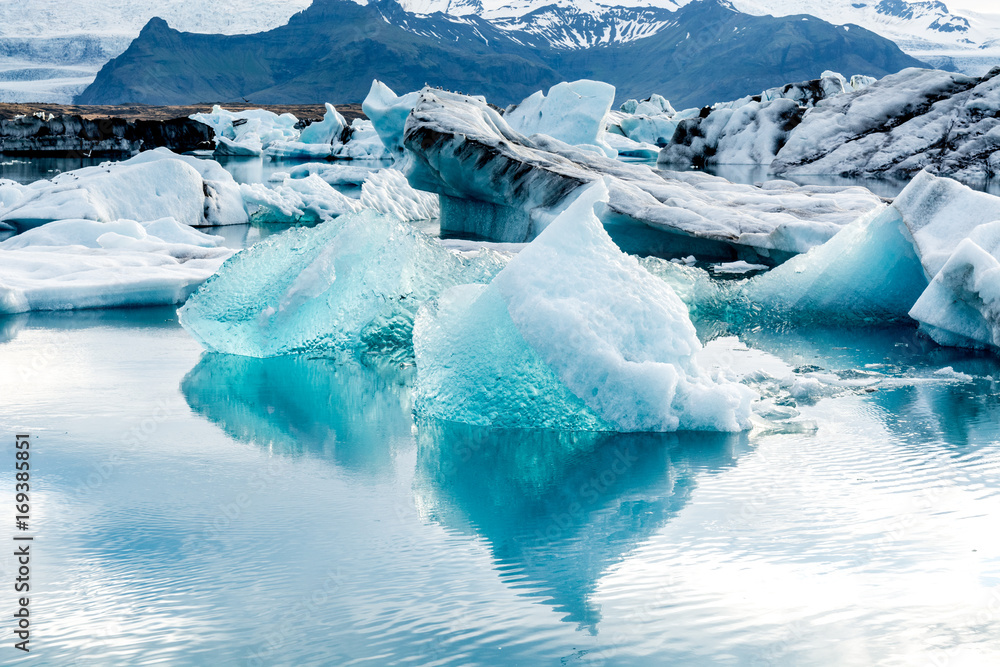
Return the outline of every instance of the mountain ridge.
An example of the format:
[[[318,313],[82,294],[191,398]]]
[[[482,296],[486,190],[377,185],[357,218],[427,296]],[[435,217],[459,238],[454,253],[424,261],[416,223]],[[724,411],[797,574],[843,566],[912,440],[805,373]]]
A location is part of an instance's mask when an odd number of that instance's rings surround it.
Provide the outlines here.
[[[320,0],[292,17],[286,25],[257,35],[205,35],[175,31],[162,20],[150,21],[125,53],[109,62],[76,102],[83,104],[121,103],[178,104],[205,99],[248,99],[262,104],[319,99],[353,102],[362,100],[374,77],[403,92],[420,88],[426,83],[483,95],[500,105],[515,101],[564,79],[595,78],[615,84],[622,99],[660,92],[689,107],[737,97],[792,80],[811,79],[828,67],[877,76],[922,63],[902,53],[895,44],[861,28],[846,30],[810,17],[753,17],[738,13],[726,0],[697,0],[674,12],[672,22],[654,35],[619,44],[564,50],[541,46],[530,34],[504,30],[477,16],[413,15],[391,0],[362,5],[345,0]]]

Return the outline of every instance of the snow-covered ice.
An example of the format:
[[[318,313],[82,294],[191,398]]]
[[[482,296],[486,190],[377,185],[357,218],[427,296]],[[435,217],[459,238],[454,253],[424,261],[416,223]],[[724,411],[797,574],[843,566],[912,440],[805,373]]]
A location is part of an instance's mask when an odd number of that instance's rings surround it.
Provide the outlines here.
[[[1000,339],[1000,300],[1000,197],[974,191],[952,179],[937,177],[925,171],[918,174],[889,207],[853,222],[827,243],[793,259],[766,274],[753,278],[744,289],[750,302],[763,303],[777,313],[796,318],[821,318],[826,321],[849,319],[872,321],[911,318],[921,323],[921,328],[941,344],[974,347],[998,346]]]
[[[105,222],[90,220],[60,220],[25,232],[0,243],[0,315],[39,310],[60,310],[182,303],[192,291],[212,275],[233,251],[219,246],[221,238],[204,234],[171,218],[149,221],[116,220]]]
[[[275,356],[294,352],[362,350],[392,354],[409,350],[413,317],[421,303],[453,285],[488,281],[504,264],[503,256],[485,250],[471,259],[445,249],[434,240],[391,216],[366,211],[329,221],[312,228],[295,228],[268,238],[234,256],[179,310],[181,324],[208,350],[258,357]]]
[[[369,93],[363,102],[362,107],[364,113],[370,120],[382,143],[388,152],[394,155],[401,154],[403,149],[403,136],[407,118],[419,99],[419,92],[411,92],[399,97],[386,85],[380,81],[374,79]]]
[[[615,87],[609,84],[585,79],[572,82],[563,82],[551,87],[546,94],[541,91],[536,92],[517,105],[509,107],[504,114],[504,120],[516,131],[524,135],[544,134],[579,148],[593,150],[612,158],[617,157],[617,151],[606,142],[603,137],[608,116],[615,97]]]
[[[844,225],[880,205],[882,200],[861,187],[798,186],[788,181],[771,181],[762,187],[739,185],[699,172],[657,172],[642,164],[629,164],[575,148],[544,135],[528,138],[514,131],[497,112],[475,98],[425,88],[406,124],[405,145],[411,156],[404,169],[413,187],[442,195],[442,228],[503,242],[525,242],[535,237],[576,195],[579,188],[599,180],[607,182],[611,197],[599,213],[605,224],[643,226],[666,233],[660,236],[687,254],[709,249],[723,258],[756,260],[760,257],[799,253],[830,238]]]
[[[416,408],[421,415],[444,420],[501,427],[629,431],[712,430],[735,431],[748,428],[752,391],[744,386],[712,378],[698,367],[694,356],[702,349],[684,304],[666,283],[646,272],[635,259],[621,252],[608,235],[593,209],[606,204],[610,193],[602,182],[589,186],[540,236],[517,254],[489,285],[465,285],[449,290],[421,310],[413,334],[417,365]]]
[[[142,153],[124,162],[103,164],[62,173],[50,180],[37,181],[29,185],[10,189],[9,198],[4,197],[5,206],[0,211],[0,220],[22,227],[33,227],[58,220],[83,219],[108,222],[120,219],[147,221],[170,217],[185,225],[206,226],[246,223],[247,218],[236,182],[219,164],[187,156],[177,156],[164,148]]]

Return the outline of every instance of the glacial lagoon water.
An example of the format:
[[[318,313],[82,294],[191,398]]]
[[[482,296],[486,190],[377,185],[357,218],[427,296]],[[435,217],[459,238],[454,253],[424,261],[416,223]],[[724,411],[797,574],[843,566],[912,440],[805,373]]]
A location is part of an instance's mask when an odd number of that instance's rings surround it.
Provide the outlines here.
[[[999,363],[992,357],[936,347],[907,328],[855,331],[742,332],[743,341],[802,369],[880,372],[886,377],[875,392],[852,391],[799,408],[816,429],[716,434],[625,435],[498,431],[437,423],[413,423],[409,388],[411,369],[305,357],[258,359],[206,354],[179,326],[170,307],[17,316],[0,321],[0,430],[31,433],[36,488],[32,618],[38,665],[122,665],[126,664],[753,665],[991,664],[1000,657],[1000,430]],[[5,555],[0,576],[12,578],[13,558]],[[4,466],[3,489],[11,489],[12,473]],[[5,645],[5,664],[19,664]]]
[[[855,387],[799,403],[796,427],[759,428],[745,434],[611,434],[500,431],[414,420],[411,414],[412,367],[298,356],[262,360],[204,353],[179,325],[172,307],[18,315],[0,319],[0,430],[11,438],[4,455],[13,457],[13,432],[31,433],[35,494],[31,656],[0,644],[2,663],[58,665],[864,665],[991,665],[1000,662],[1000,363],[991,355],[937,347],[909,326],[848,330],[807,327],[776,333],[753,325],[731,330],[700,326],[703,336],[736,335],[752,350],[728,349],[728,364],[785,363],[803,375],[820,371],[864,380]],[[232,247],[248,245],[274,228],[244,227],[224,231]],[[0,579],[13,579],[14,558],[0,555]],[[13,472],[2,465],[0,495],[10,497]],[[2,521],[13,526],[13,504],[6,502]],[[0,605],[13,610],[13,593],[6,587]]]

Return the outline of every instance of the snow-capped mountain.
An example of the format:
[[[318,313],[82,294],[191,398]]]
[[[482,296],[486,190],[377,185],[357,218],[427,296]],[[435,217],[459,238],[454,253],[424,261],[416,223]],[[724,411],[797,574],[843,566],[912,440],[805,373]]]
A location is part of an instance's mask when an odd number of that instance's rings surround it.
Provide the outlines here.
[[[310,5],[312,0],[244,0],[235,11],[233,3],[220,0],[92,0],[83,3],[76,0],[0,0],[0,101],[68,102],[92,82],[97,72],[107,61],[123,52],[151,18],[161,16],[178,29],[190,32],[234,34],[254,33],[283,25],[294,14]]]
[[[66,101],[84,89],[104,63],[123,52],[151,17],[162,17],[172,28],[185,32],[224,34],[249,34],[277,28],[311,4],[311,0],[244,0],[234,12],[234,4],[220,0],[91,0],[84,4],[73,0],[32,0],[28,11],[16,0],[0,0],[0,100]],[[471,26],[481,31],[483,40],[491,30],[501,30],[515,42],[531,47],[572,50],[626,43],[652,36],[674,25],[674,13],[694,0],[515,0],[395,0],[408,14],[387,10],[406,29],[441,38]],[[729,0],[734,9],[754,16],[812,15],[837,25],[857,24],[890,39],[911,55],[938,66],[979,74],[1000,61],[1000,17],[952,10],[936,0]],[[352,0],[359,5],[390,3],[394,0]],[[438,15],[431,29],[425,19]]]
[[[972,74],[981,75],[1000,62],[1000,1],[995,4],[995,14],[985,14],[949,8],[946,3],[936,0],[732,0],[733,6],[747,14],[781,16],[808,14],[838,25],[853,24],[862,26],[894,41],[907,53],[936,66]]]

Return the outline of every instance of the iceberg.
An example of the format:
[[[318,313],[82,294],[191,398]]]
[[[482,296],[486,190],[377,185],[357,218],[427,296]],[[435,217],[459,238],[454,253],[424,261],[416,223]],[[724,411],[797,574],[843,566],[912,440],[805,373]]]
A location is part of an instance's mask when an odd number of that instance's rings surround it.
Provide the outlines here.
[[[859,90],[825,100],[805,114],[801,124],[793,130],[770,168],[779,173],[804,174],[912,174],[926,168],[936,173],[972,178],[983,178],[995,173],[1000,164],[1000,120],[995,116],[1000,109],[1000,71],[999,66],[981,78],[940,71],[911,68],[888,76]]]
[[[322,121],[310,124],[301,131],[299,141],[305,144],[323,144],[330,145],[334,143],[343,143],[348,126],[347,122],[331,103],[326,103],[324,117]]]
[[[243,198],[253,220],[262,223],[297,223],[310,224],[332,219],[344,214],[369,209],[393,215],[404,221],[428,220],[440,216],[438,195],[418,191],[411,187],[403,174],[393,169],[365,170],[342,167],[319,168],[308,164],[290,173],[277,172],[271,176],[268,184],[244,184],[240,186]],[[360,198],[352,198],[330,185],[329,181],[355,181],[362,177]],[[339,169],[347,173],[338,174]]]
[[[19,195],[12,204],[0,210],[0,220],[26,229],[57,220],[84,219],[107,222],[120,219],[148,221],[169,217],[189,226],[207,226],[246,223],[247,218],[235,181],[219,164],[187,156],[178,156],[165,149],[156,149],[117,163],[106,163],[63,173],[50,180],[36,182],[19,189]]]
[[[275,141],[297,141],[301,133],[296,127],[298,120],[294,115],[288,113],[279,115],[264,109],[255,109],[238,112],[231,112],[216,104],[209,113],[197,113],[190,116],[191,119],[209,125],[215,131],[216,143],[216,154],[231,156],[260,156],[265,146]]]
[[[440,216],[440,208],[439,197],[435,194],[418,191],[411,187],[404,174],[396,169],[383,169],[370,173],[362,185],[360,203],[362,207],[372,209],[382,213],[389,214],[403,221],[429,220]]]
[[[269,179],[270,182],[282,182],[287,177],[295,179],[316,175],[330,185],[335,186],[360,187],[371,174],[379,168],[375,166],[359,166],[334,163],[309,162],[294,166],[287,172],[274,172]]]
[[[209,351],[256,357],[268,357],[304,351],[341,352],[351,350],[407,356],[410,350],[412,321],[421,303],[451,286],[489,280],[505,263],[500,254],[484,251],[471,258],[448,251],[431,238],[395,218],[368,210],[326,222],[312,228],[294,228],[270,237],[234,256],[179,310],[181,324]]]
[[[978,341],[978,345],[993,344],[987,336],[990,322],[996,320],[989,304],[992,254],[995,250],[995,222],[1000,220],[1000,198],[975,191],[951,179],[937,177],[925,171],[917,175],[887,209],[860,218],[827,242],[748,282],[744,292],[751,302],[763,303],[775,311],[799,316],[880,321],[913,317],[939,343],[951,345],[963,339]]]
[[[362,105],[363,112],[370,120],[373,127],[385,148],[392,155],[402,155],[404,130],[408,116],[418,101],[420,93],[412,92],[402,96],[398,96],[386,85],[380,81],[373,80],[371,88]]]
[[[609,84],[585,79],[573,82],[563,82],[551,87],[546,94],[539,90],[518,104],[507,107],[503,119],[516,131],[524,135],[544,134],[576,147],[601,153],[611,158],[617,157],[617,153],[603,138],[608,115],[615,97],[615,87]]]
[[[204,234],[171,218],[150,221],[117,220],[108,222],[88,220],[62,220],[29,230],[0,243],[0,315],[40,310],[61,310],[182,303],[190,293],[213,274],[233,251],[219,246],[222,238]]]
[[[605,231],[594,210],[609,198],[608,188],[602,182],[588,187],[553,223],[525,248],[487,285],[462,285],[449,290],[421,309],[412,335],[417,367],[415,406],[419,415],[448,421],[505,428],[536,428],[622,432],[694,430],[737,431],[749,428],[750,404],[755,394],[745,386],[710,377],[699,368],[694,357],[702,349],[684,304],[665,282],[649,274],[635,259],[621,252]]]
[[[388,150],[376,130],[372,121],[358,118],[354,120],[350,127],[350,134],[348,140],[344,143],[334,146],[332,156],[337,159],[350,160],[376,160],[391,161],[397,156]]]
[[[414,188],[441,194],[441,228],[446,231],[464,233],[499,242],[527,242],[536,236],[567,206],[584,186],[604,179],[611,195],[598,213],[609,229],[654,232],[634,249],[639,252],[677,252],[721,259],[773,264],[831,238],[840,228],[881,204],[881,199],[862,187],[797,186],[787,181],[770,182],[761,187],[734,184],[720,178],[693,172],[656,172],[645,165],[625,163],[578,149],[541,134],[528,138],[514,131],[498,113],[476,98],[426,89],[406,123],[405,144],[410,156],[403,169]]]
[[[790,132],[800,121],[805,110],[795,100],[780,98],[764,102],[753,101],[734,108],[725,107],[714,110],[705,117],[678,122],[676,131],[658,158],[658,163],[702,166],[709,164],[770,164],[787,140]]]
[[[331,219],[350,212],[360,211],[361,205],[358,200],[351,198],[332,187],[315,173],[302,178],[294,178],[287,176],[280,182],[240,184],[241,193],[251,220],[258,223],[292,223],[311,224]]]

